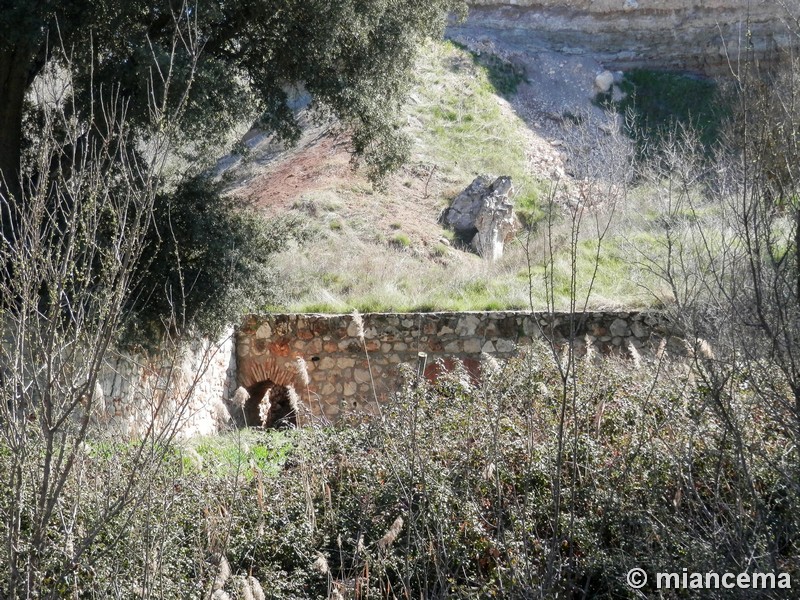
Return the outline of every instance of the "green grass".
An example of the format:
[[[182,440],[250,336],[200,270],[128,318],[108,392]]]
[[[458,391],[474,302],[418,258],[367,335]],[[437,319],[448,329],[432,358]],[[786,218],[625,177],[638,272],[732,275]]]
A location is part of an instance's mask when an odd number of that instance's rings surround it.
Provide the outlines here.
[[[410,239],[407,234],[401,232],[397,232],[391,237],[390,244],[398,248],[402,249],[406,249],[410,247],[412,243]]]
[[[538,186],[534,189],[528,190],[522,189],[515,199],[515,210],[523,226],[531,228],[544,218],[545,214],[541,207],[539,202],[540,192],[540,187]]]
[[[409,107],[409,111],[419,125],[412,132],[417,141],[415,152],[421,156],[421,161],[436,165],[437,171],[466,185],[478,174],[507,175],[512,177],[516,189],[523,192],[517,200],[525,214],[533,219],[537,214],[536,208],[544,184],[529,173],[527,167],[525,130],[528,126],[508,108],[502,107],[497,94],[517,89],[509,83],[502,85],[497,80],[504,71],[495,65],[487,67],[480,63],[493,60],[483,56],[479,58],[449,42],[428,45],[417,68],[418,84],[414,90],[419,102]]]
[[[309,252],[308,257],[286,256],[295,270],[286,272],[286,284],[295,293],[286,308],[299,312],[348,313],[355,309],[364,312],[409,312],[439,310],[453,311],[527,309],[532,295],[534,309],[547,307],[547,287],[544,280],[544,241],[541,234],[534,234],[531,248],[533,267],[529,277],[524,248],[519,242],[508,245],[504,257],[496,263],[487,263],[475,255],[440,244],[430,247],[427,253],[391,252],[382,254],[370,249],[372,245],[347,240],[321,240]],[[603,241],[589,307],[623,306],[642,307],[661,300],[653,296],[652,291],[660,289],[660,284],[635,264],[641,258],[635,250],[658,252],[661,248],[655,237],[657,232],[646,234],[645,223],[636,225],[639,229],[632,231],[622,225],[621,230]],[[562,309],[569,308],[571,260],[569,249],[564,242],[568,237],[560,224],[554,251],[556,307]],[[578,284],[577,293],[582,304],[595,268],[596,241],[587,237],[580,241],[575,263]],[[345,244],[349,251],[336,251]]]
[[[488,79],[497,94],[508,97],[515,94],[520,84],[527,80],[524,67],[491,53],[470,51],[467,47],[457,42],[449,42],[455,47],[469,54],[474,64],[481,67],[485,72]]]
[[[262,431],[250,428],[212,436],[191,439],[187,444],[183,459],[184,469],[190,471],[202,471],[221,476],[239,473],[245,478],[253,477],[255,469],[264,474],[273,476],[278,474],[293,448],[293,433],[274,430]],[[202,460],[202,465],[191,455],[194,451]]]
[[[504,258],[491,265],[457,244],[448,247],[435,239],[412,238],[405,229],[408,225],[391,213],[390,197],[379,191],[363,201],[387,202],[386,229],[381,231],[357,215],[348,215],[346,225],[276,258],[286,290],[285,310],[329,313],[370,312],[451,311],[518,309],[547,307],[548,297],[545,284],[543,210],[541,199],[547,197],[547,183],[530,176],[527,163],[527,126],[498,95],[497,87],[492,81],[491,69],[477,61],[475,56],[453,44],[444,42],[427,45],[419,62],[412,103],[406,108],[410,131],[414,140],[413,163],[423,165],[426,174],[434,165],[439,198],[431,197],[432,214],[440,201],[443,206],[478,174],[509,175],[514,179],[516,209],[521,220],[532,228],[532,272],[529,277],[523,244],[526,234],[507,246]],[[630,244],[640,233],[650,231],[660,216],[660,189],[653,185],[630,191],[612,233],[605,239],[589,303],[592,308],[614,306],[642,307],[659,302],[660,284],[634,263],[638,256]],[[555,307],[569,308],[571,261],[564,240],[569,239],[568,224],[555,218]],[[594,244],[591,240],[592,226],[585,225],[576,259],[579,298],[582,302],[594,269]],[[343,203],[354,190],[315,196],[318,218],[341,219]],[[455,237],[452,231],[442,230],[440,235],[454,243]],[[405,251],[413,247],[421,252]]]

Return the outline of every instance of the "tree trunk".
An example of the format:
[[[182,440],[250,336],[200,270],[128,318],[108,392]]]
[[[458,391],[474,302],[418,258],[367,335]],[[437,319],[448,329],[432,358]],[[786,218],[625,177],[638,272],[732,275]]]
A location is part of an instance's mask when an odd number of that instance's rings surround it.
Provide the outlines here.
[[[0,195],[4,197],[11,196],[18,198],[20,190],[20,165],[22,142],[22,120],[25,95],[28,88],[32,53],[24,49],[0,53]]]

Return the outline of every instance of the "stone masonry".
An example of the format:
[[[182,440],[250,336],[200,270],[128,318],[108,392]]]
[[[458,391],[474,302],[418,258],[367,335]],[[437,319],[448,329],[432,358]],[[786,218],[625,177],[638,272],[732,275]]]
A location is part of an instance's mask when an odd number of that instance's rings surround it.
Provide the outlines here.
[[[371,412],[376,400],[384,403],[400,383],[400,365],[407,364],[418,369],[419,353],[425,353],[425,375],[432,378],[440,368],[451,368],[457,359],[477,377],[482,353],[499,358],[511,358],[534,340],[544,338],[561,343],[572,337],[580,354],[590,342],[598,352],[625,355],[633,348],[644,353],[654,349],[665,340],[679,348],[669,323],[660,313],[599,312],[571,315],[567,313],[536,313],[508,311],[495,312],[380,314],[363,314],[363,339],[353,315],[285,314],[253,315],[246,318],[236,334],[236,348],[239,385],[246,387],[268,380],[280,385],[294,386],[304,404],[309,404],[312,414],[332,421],[348,412]],[[301,373],[303,360],[310,382],[305,386]]]
[[[175,351],[150,355],[113,351],[109,352],[98,380],[98,387],[103,396],[93,414],[94,420],[101,427],[127,439],[141,438],[151,426],[159,430],[174,427],[178,437],[213,434],[230,426],[229,399],[236,388],[236,369],[233,331],[228,331],[218,340],[196,339],[182,345]]]

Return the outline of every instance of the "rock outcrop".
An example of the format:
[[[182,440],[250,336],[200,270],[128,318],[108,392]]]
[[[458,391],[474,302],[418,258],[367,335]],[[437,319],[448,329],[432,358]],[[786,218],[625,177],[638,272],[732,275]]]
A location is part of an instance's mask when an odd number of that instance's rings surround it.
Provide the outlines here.
[[[513,192],[511,177],[504,176],[493,180],[486,176],[479,176],[462,192],[454,199],[450,206],[442,215],[441,222],[455,231],[459,238],[468,243],[486,260],[496,260],[502,256],[505,243],[511,240],[518,229],[518,223],[510,197]]]
[[[608,68],[625,69],[640,67],[694,71],[710,74],[723,73],[729,70],[728,57],[735,62],[740,49],[750,43],[757,56],[764,58],[773,49],[797,46],[800,39],[787,26],[789,12],[800,12],[800,4],[794,0],[568,0],[470,0],[470,13],[466,22],[449,28],[452,37],[488,38],[523,52],[545,48],[569,54],[592,53]]]

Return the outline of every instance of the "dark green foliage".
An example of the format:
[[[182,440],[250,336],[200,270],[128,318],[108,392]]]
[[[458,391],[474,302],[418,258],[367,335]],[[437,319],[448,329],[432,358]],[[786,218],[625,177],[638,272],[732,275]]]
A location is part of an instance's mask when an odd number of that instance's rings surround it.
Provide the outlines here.
[[[477,384],[460,368],[433,384],[411,381],[375,421],[334,428],[310,428],[277,437],[269,432],[232,433],[196,446],[206,461],[191,469],[169,452],[145,483],[147,491],[132,518],[110,521],[64,585],[58,561],[70,533],[54,521],[51,582],[101,598],[113,588],[149,590],[145,597],[200,597],[209,590],[216,573],[211,556],[223,553],[233,573],[223,588],[232,595],[241,576],[254,575],[270,599],[328,597],[331,587],[354,590],[364,599],[402,597],[453,598],[504,597],[639,598],[625,583],[625,573],[641,566],[652,576],[658,571],[787,572],[800,577],[798,497],[791,470],[798,454],[772,425],[758,398],[743,386],[734,391],[729,409],[748,418],[735,438],[683,364],[645,360],[644,368],[612,358],[580,363],[566,385],[547,346],[535,346],[525,358],[506,365],[483,364],[483,383]],[[132,452],[117,444],[115,452],[99,452],[100,444],[92,441],[82,464],[97,476],[82,488],[80,522],[123,488]],[[724,597],[707,590],[703,597],[748,598],[786,598],[784,591],[724,590]],[[563,402],[565,444],[557,444]],[[80,492],[77,479],[67,487],[68,498]],[[0,453],[2,476],[9,454]],[[562,485],[556,514],[556,481]],[[399,516],[403,526],[390,532]]]
[[[173,193],[159,198],[154,209],[154,225],[150,230],[143,263],[142,277],[130,306],[134,314],[131,326],[145,333],[163,329],[159,319],[174,313],[175,324],[181,329],[188,326],[201,333],[214,335],[227,323],[233,322],[246,312],[268,303],[279,303],[281,296],[281,283],[270,268],[269,258],[271,254],[284,248],[288,242],[303,235],[302,225],[295,219],[288,217],[268,219],[250,210],[235,197],[221,195],[219,185],[200,176],[186,181]]]
[[[718,86],[710,80],[685,74],[637,69],[626,73],[620,87],[626,98],[618,102],[613,101],[610,93],[598,96],[596,101],[603,106],[610,107],[622,114],[630,115],[631,119],[627,124],[627,131],[639,144],[641,149],[657,147],[680,126],[697,132],[700,141],[708,151],[719,139],[723,122],[730,112],[730,108],[719,92]]]
[[[249,306],[276,304],[276,284],[266,267],[266,256],[285,243],[291,227],[286,222],[265,224],[220,195],[199,177],[220,153],[234,126],[255,123],[293,141],[300,132],[291,98],[308,92],[318,117],[332,113],[351,134],[355,153],[365,160],[370,175],[376,179],[399,165],[408,156],[409,142],[400,129],[397,113],[408,89],[410,71],[419,43],[441,33],[449,11],[464,9],[461,0],[390,2],[386,0],[241,0],[198,3],[164,0],[155,2],[76,0],[68,2],[0,3],[0,152],[1,194],[23,204],[23,192],[58,171],[69,185],[72,171],[88,155],[75,154],[74,139],[56,149],[50,166],[36,162],[47,111],[63,111],[63,123],[81,123],[83,140],[108,138],[111,130],[124,123],[125,150],[94,166],[120,187],[108,201],[117,203],[138,185],[159,191],[153,208],[155,224],[134,298],[128,304],[140,318],[130,326],[148,334],[165,320],[171,326],[192,326],[208,333]],[[46,72],[69,77],[65,101],[58,107],[25,101],[37,76]],[[154,185],[166,156],[177,174],[164,185]],[[120,176],[130,165],[135,178]],[[14,223],[4,221],[3,228],[11,232]],[[93,243],[104,244],[101,231]]]
[[[403,101],[416,48],[424,39],[441,34],[448,12],[464,9],[460,0],[417,0],[402,2],[351,0],[241,0],[193,4],[167,0],[155,2],[78,0],[64,3],[41,3],[21,9],[19,4],[0,9],[0,31],[5,31],[0,48],[0,73],[6,64],[23,65],[24,92],[49,59],[71,62],[79,109],[87,110],[90,97],[114,91],[129,101],[127,119],[137,128],[151,120],[152,100],[170,115],[182,106],[181,138],[192,157],[202,159],[204,149],[221,139],[234,123],[257,118],[260,124],[292,140],[299,130],[289,103],[288,89],[299,84],[311,93],[315,106],[334,112],[353,131],[355,148],[378,175],[397,165],[407,152],[407,143],[398,130],[394,112]],[[21,120],[22,114],[8,115],[10,119]],[[0,108],[10,112],[12,105]]]

